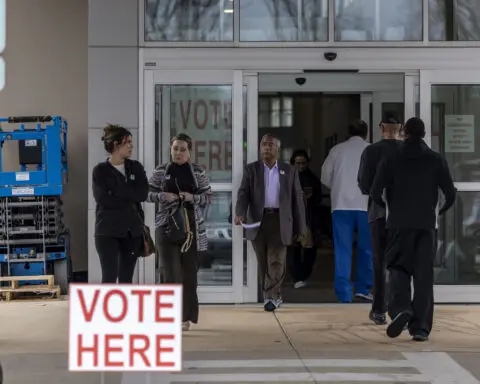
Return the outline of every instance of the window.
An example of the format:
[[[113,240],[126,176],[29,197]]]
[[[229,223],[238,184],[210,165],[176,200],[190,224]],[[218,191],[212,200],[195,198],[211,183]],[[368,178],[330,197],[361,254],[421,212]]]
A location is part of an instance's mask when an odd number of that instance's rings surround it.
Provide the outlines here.
[[[240,0],[240,41],[328,41],[328,0]]]
[[[454,181],[459,182],[480,182],[480,151],[477,144],[480,130],[478,130],[480,118],[480,85],[432,85],[432,120],[431,124],[432,130],[432,148],[442,153],[447,161]]]
[[[335,0],[335,41],[421,41],[423,38],[423,21],[422,0]]]
[[[480,16],[480,8],[478,0],[429,0],[429,40],[434,41],[480,41],[480,26],[479,22]]]
[[[233,41],[233,1],[227,0],[145,0],[145,41]]]
[[[293,127],[293,98],[286,96],[259,96],[259,128],[270,128]]]

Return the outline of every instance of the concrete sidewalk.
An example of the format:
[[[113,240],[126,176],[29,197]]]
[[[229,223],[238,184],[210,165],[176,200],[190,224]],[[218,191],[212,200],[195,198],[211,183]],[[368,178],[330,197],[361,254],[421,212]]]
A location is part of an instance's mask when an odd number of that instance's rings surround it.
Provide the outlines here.
[[[172,375],[167,379],[149,377],[150,384],[185,382],[211,383],[256,382],[293,382],[297,383],[328,382],[354,383],[359,382],[379,382],[383,383],[414,382],[456,383],[460,384],[479,383],[480,373],[480,306],[437,306],[434,329],[429,342],[413,343],[406,334],[392,341],[385,334],[385,326],[374,326],[368,319],[368,305],[336,305],[286,305],[275,313],[266,313],[261,306],[202,306],[199,324],[184,334],[184,372],[179,376]],[[0,304],[0,358],[5,367],[6,384],[19,383],[100,383],[99,374],[71,374],[67,372],[67,357],[68,303],[64,301],[44,302],[13,302]],[[143,378],[127,375],[122,378],[109,376],[106,383],[144,383]]]

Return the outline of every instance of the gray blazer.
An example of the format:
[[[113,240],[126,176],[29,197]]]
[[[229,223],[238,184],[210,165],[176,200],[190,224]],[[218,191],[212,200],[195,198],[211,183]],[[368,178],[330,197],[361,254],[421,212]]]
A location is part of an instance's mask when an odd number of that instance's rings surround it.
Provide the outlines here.
[[[280,235],[283,244],[287,246],[292,244],[293,235],[303,235],[306,231],[305,206],[302,190],[296,168],[286,163],[278,162],[280,186]],[[262,220],[264,212],[265,186],[264,175],[264,164],[261,160],[249,164],[245,167],[241,184],[238,193],[235,210],[236,216],[241,216],[245,219],[247,223],[254,223]],[[246,234],[247,240],[255,240],[258,233],[258,228],[246,230]]]

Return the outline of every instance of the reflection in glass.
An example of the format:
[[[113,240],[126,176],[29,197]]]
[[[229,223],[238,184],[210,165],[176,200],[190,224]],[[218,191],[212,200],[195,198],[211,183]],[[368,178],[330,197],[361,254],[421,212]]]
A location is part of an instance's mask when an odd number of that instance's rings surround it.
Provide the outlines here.
[[[455,284],[459,285],[480,284],[480,192],[458,192],[456,203],[439,221],[438,246],[435,262],[435,284]]]
[[[240,0],[240,41],[328,41],[328,0]]]
[[[436,41],[480,41],[480,26],[479,22],[480,16],[480,6],[478,0],[429,0],[429,40]]]
[[[233,1],[229,0],[145,0],[145,41],[233,41]]]
[[[335,41],[419,41],[423,40],[423,18],[422,1],[416,0],[335,0]]]
[[[199,285],[217,285],[228,286],[232,284],[232,225],[229,221],[231,201],[231,192],[214,192],[212,202],[205,210],[204,215],[208,241],[208,251],[199,255],[199,268],[198,277]]]
[[[480,182],[480,149],[478,145],[480,132],[479,126],[480,120],[480,85],[434,85],[431,90],[432,108],[432,148],[442,153],[448,162],[454,181],[459,182]]]
[[[281,96],[259,95],[259,107],[258,111],[259,115],[259,128],[264,128],[268,129],[272,128],[289,127],[293,126],[293,97],[289,96]]]

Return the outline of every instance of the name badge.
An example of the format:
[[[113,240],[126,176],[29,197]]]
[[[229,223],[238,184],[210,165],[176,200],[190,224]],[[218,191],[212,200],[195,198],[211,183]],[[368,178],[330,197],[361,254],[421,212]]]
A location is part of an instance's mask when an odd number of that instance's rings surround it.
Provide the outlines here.
[[[135,175],[133,174],[130,175],[130,180],[133,180],[131,181],[135,180]]]
[[[285,171],[284,170],[280,170],[279,174],[280,172],[280,175],[284,175],[285,173]]]
[[[167,174],[166,176],[165,174],[165,180],[170,180],[171,176],[172,175]]]

